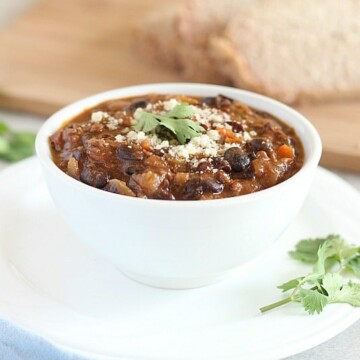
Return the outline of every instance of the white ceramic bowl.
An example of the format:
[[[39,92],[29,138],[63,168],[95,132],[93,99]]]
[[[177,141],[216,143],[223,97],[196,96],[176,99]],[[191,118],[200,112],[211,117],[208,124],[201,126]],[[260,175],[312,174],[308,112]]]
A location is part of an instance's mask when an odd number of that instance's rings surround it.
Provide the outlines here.
[[[72,104],[55,113],[46,121],[37,135],[36,149],[50,193],[61,215],[79,239],[106,257],[128,276],[148,285],[167,288],[185,288],[198,287],[218,281],[259,255],[270,247],[296,216],[307,194],[321,155],[321,141],[317,132],[308,120],[294,110],[276,101],[257,94],[233,88],[205,84],[165,83],[128,87],[98,94]],[[300,171],[285,182],[256,193],[226,199],[194,201],[174,201],[133,198],[107,192],[85,185],[62,172],[52,161],[48,139],[63,123],[88,108],[110,99],[140,95],[148,93],[184,94],[199,96],[215,96],[219,93],[274,115],[293,127],[303,143],[305,151],[305,162]]]

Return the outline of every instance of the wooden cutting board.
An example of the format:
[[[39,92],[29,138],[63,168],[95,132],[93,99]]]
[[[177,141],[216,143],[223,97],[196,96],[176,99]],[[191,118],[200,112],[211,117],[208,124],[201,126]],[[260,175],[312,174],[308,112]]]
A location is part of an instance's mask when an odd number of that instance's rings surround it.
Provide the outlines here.
[[[94,93],[127,85],[155,82],[180,81],[184,80],[177,74],[149,63],[135,52],[132,34],[132,28],[135,21],[140,21],[146,12],[173,1],[158,0],[42,0],[0,34],[0,106],[13,109],[48,115],[68,103]],[[317,126],[323,140],[324,150],[321,164],[334,167],[360,171],[360,101],[301,106],[299,109]]]

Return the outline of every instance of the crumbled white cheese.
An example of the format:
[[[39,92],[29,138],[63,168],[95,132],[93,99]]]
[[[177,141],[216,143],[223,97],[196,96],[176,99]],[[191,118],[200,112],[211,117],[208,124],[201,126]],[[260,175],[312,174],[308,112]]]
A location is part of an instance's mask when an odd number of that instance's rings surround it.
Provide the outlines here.
[[[211,139],[216,141],[220,139],[221,137],[218,131],[216,130],[209,130],[207,133],[207,134],[210,138]]]
[[[171,100],[164,101],[163,104],[164,108],[166,111],[170,111],[174,109],[176,106],[180,104],[176,99],[169,99]]]
[[[118,119],[112,116],[105,112],[101,111],[97,111],[97,112],[92,113],[91,118],[91,122],[98,123],[99,123],[104,120],[107,122],[105,124],[107,128],[111,130],[115,130],[118,126],[118,125],[122,123],[123,121],[122,119]]]
[[[100,111],[96,111],[98,112],[93,112],[91,115],[91,121],[97,123],[101,122],[107,113]]]
[[[152,135],[148,135],[149,138],[151,143],[151,146],[155,147],[163,142],[162,141],[160,138],[158,138],[156,134]]]
[[[211,139],[208,135],[200,135],[200,136],[192,138],[188,144],[182,145],[174,146],[169,149],[169,154],[175,157],[182,157],[187,159],[190,157],[195,156],[201,154],[208,156],[216,156],[219,148],[219,144],[215,141]]]
[[[218,109],[205,107],[206,108],[201,108],[197,106],[193,105],[191,106],[194,112],[194,114],[192,118],[200,123],[211,127],[213,125],[223,124],[230,120],[230,116],[226,113]]]
[[[257,136],[257,132],[253,130],[252,130],[249,132],[250,136],[254,137]]]
[[[242,146],[238,143],[227,143],[223,144],[221,148],[219,150],[219,154],[221,154],[221,155],[228,149],[234,147],[238,147]]]
[[[252,138],[249,133],[250,132],[244,131],[243,133],[243,137],[245,141],[248,141],[252,139]]]
[[[193,144],[201,147],[204,148],[214,145],[216,143],[207,135],[202,134],[202,135],[192,138],[190,142],[191,143]]]
[[[126,137],[120,134],[119,134],[115,136],[115,140],[118,142],[122,142],[126,140]]]
[[[160,150],[166,148],[168,148],[170,145],[168,140],[161,141],[160,139],[161,142],[156,144],[155,147],[155,149]]]
[[[133,141],[139,143],[146,139],[147,137],[145,133],[141,131],[140,132],[130,131],[129,131],[126,136],[128,140]]]
[[[107,128],[111,130],[115,130],[118,126],[118,125],[122,123],[122,119],[117,119],[113,117],[109,116],[107,118],[107,125],[106,123]]]
[[[204,154],[207,156],[216,156],[218,152],[218,150],[214,148],[208,148],[204,149]]]

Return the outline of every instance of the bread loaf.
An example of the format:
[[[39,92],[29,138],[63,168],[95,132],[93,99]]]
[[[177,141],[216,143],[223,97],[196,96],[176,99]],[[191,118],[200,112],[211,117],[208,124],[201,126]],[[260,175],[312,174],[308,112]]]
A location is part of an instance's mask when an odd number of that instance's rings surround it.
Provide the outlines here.
[[[224,75],[230,77],[234,85],[268,95],[289,103],[300,102],[306,100],[320,100],[360,97],[360,0],[287,0],[267,0],[254,5],[233,18],[222,36],[215,36],[211,38],[212,55],[218,60],[218,67]]]

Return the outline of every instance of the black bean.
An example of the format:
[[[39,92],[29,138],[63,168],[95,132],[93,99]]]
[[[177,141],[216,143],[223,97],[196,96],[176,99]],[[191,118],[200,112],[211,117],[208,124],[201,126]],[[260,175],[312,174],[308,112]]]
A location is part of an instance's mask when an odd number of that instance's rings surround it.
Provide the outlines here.
[[[266,138],[254,138],[247,143],[247,146],[249,150],[255,152],[262,151],[266,151],[272,148],[272,144],[270,140]]]
[[[133,161],[142,160],[143,158],[143,154],[141,150],[134,148],[130,148],[126,145],[121,145],[123,146],[119,146],[116,150],[116,155],[118,159],[123,160],[128,160]]]
[[[140,164],[134,164],[136,165],[131,165],[126,168],[126,174],[131,176],[132,175],[137,173],[141,173],[143,172],[145,168]]]
[[[233,101],[234,100],[223,95],[220,94],[215,97],[205,97],[203,100],[204,103],[209,106],[213,106],[217,108],[226,107],[231,105]]]
[[[212,167],[212,165],[207,161],[203,161],[199,163],[196,169],[196,171],[203,172],[211,169]]]
[[[245,170],[250,164],[251,162],[250,157],[246,154],[244,154],[242,150],[240,148],[236,147],[232,147],[225,151],[224,155],[224,159],[229,162],[230,165],[232,170],[236,172],[240,172]]]
[[[256,157],[256,153],[254,152],[248,152],[247,154],[249,157],[251,161],[255,159]]]
[[[210,192],[214,194],[218,194],[222,192],[224,188],[224,184],[222,184],[222,183],[210,178],[202,180],[201,181],[201,185],[204,193],[205,192]]]
[[[252,179],[254,176],[255,175],[253,167],[250,165],[243,171],[236,174],[235,178],[242,179]]]
[[[91,186],[98,188],[103,188],[107,183],[109,179],[109,178],[108,174],[104,171],[100,169],[97,169],[89,165],[85,164],[81,172],[80,176],[80,180],[85,183]]]
[[[233,103],[233,99],[230,98],[220,94],[217,97],[217,102],[218,100],[219,107],[228,106],[229,106]]]
[[[128,111],[132,111],[137,109],[138,108],[143,108],[147,106],[148,102],[144,99],[141,99],[137,100],[132,103],[123,110]]]
[[[216,169],[221,170],[222,170],[227,173],[230,173],[231,171],[231,167],[228,161],[219,157],[217,157],[212,160],[213,167]]]
[[[186,200],[190,200],[195,199],[202,195],[203,193],[203,188],[201,185],[200,179],[198,178],[193,178],[186,182],[185,186],[183,190],[183,199]]]
[[[226,123],[230,125],[231,126],[232,126],[233,131],[236,132],[240,132],[244,130],[243,126],[240,122],[234,121],[230,121]]]
[[[203,103],[210,106],[216,106],[216,97],[207,97],[203,98]]]
[[[210,178],[203,179],[199,178],[194,178],[187,181],[183,191],[183,198],[186,200],[196,199],[197,198],[206,192],[214,194],[218,194],[222,192],[224,188],[224,184],[214,179]]]

